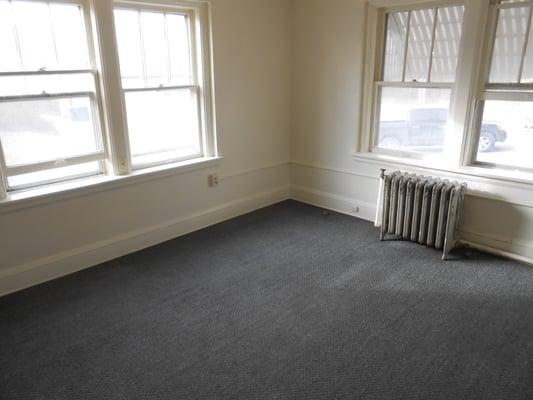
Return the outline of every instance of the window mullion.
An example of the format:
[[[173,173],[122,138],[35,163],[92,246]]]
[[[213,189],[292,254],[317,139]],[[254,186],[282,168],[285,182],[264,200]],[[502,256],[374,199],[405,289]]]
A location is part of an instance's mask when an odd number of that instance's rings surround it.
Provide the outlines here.
[[[142,12],[138,11],[138,20],[139,32],[139,36],[141,51],[141,56],[143,75],[144,84],[147,85],[148,79],[147,69],[146,64],[146,57],[144,41],[142,24],[141,13]]]
[[[405,81],[406,71],[407,62],[408,50],[410,31],[411,15],[412,15],[411,11],[409,11],[406,26],[406,34],[404,48],[403,64],[402,75],[402,82],[404,82]]]
[[[490,54],[485,46],[479,46],[479,43],[484,43],[487,25],[489,21],[489,4],[484,0],[469,0],[465,5],[462,39],[457,68],[455,89],[451,104],[452,126],[450,138],[451,142],[448,149],[451,162],[458,166],[465,166],[469,164],[472,152],[476,142],[474,129],[475,110],[477,109],[476,96],[479,92],[478,82],[479,76],[484,69],[480,63],[486,62],[490,64]]]
[[[55,57],[56,65],[59,65],[59,57],[58,53],[57,46],[56,34],[53,22],[52,12],[50,3],[48,1],[47,5],[50,21],[50,27],[52,35],[52,39]]]
[[[432,38],[430,50],[429,55],[429,64],[428,71],[427,82],[431,82],[431,75],[433,66],[434,50],[436,34],[437,25],[438,13],[438,8],[435,8],[434,15],[434,23],[432,33]]]
[[[98,41],[99,59],[101,67],[101,76],[100,83],[102,88],[107,127],[109,138],[112,168],[115,175],[121,175],[128,174],[131,170],[131,162],[130,151],[127,136],[127,128],[123,94],[121,81],[113,11],[113,3],[107,0],[92,0],[94,20],[93,24]]]
[[[525,58],[528,44],[532,18],[533,7],[530,6],[529,9],[528,20],[527,24],[526,29],[523,46],[521,56],[521,60],[519,69],[517,82],[521,84],[523,70],[525,62]]]
[[[12,2],[13,1],[9,0],[10,9],[12,20],[12,27],[15,40],[15,43],[17,51],[17,56],[18,54],[20,68],[23,68],[23,61],[21,49],[19,36],[18,29],[16,22],[15,14],[13,8]]]

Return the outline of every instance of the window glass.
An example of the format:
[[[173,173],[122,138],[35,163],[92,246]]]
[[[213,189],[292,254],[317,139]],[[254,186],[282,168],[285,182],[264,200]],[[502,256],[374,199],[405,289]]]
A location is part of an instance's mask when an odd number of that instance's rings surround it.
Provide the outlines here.
[[[533,168],[533,161],[531,156],[533,147],[533,102],[517,101],[503,101],[489,100],[484,103],[483,117],[480,132],[477,161],[515,167]]]
[[[460,6],[448,7],[438,9],[433,56],[431,75],[431,82],[454,82],[455,78],[460,44],[462,31],[462,24],[464,11],[464,7]]]
[[[93,116],[89,97],[78,97],[74,98],[50,99],[42,99],[26,101],[0,102],[0,139],[2,143],[6,165],[10,166],[30,164],[45,161],[61,160],[66,158],[93,153],[100,149],[100,145],[97,141],[94,133]]]
[[[187,16],[162,12],[116,9],[115,13],[120,63],[124,93],[131,158],[134,168],[200,156],[201,150],[200,112],[197,87],[193,85],[191,48]],[[174,88],[171,86],[191,86]]]
[[[524,45],[526,37],[527,25],[529,14],[529,7],[518,7],[514,8],[501,9],[499,12],[498,22],[494,45],[489,81],[495,83],[518,83]]]
[[[81,6],[74,4],[16,0],[10,1],[0,0],[0,72],[5,72],[0,78],[0,136],[9,190],[71,178],[80,175],[76,164],[86,162],[83,156],[98,153],[98,157],[105,158],[100,129],[95,84],[90,62],[87,34]],[[91,173],[101,171],[100,164],[97,160],[90,168]],[[19,175],[22,167],[36,172]],[[75,73],[66,70],[82,70]]]
[[[405,46],[407,30],[407,26],[408,12],[400,12],[398,13],[389,13],[387,16],[387,29],[385,49],[384,70],[384,81],[402,81],[405,51]]]
[[[419,153],[442,153],[446,129],[451,89],[415,88],[383,87],[381,91],[381,104],[379,116],[378,137],[378,146],[385,149],[400,150]]]
[[[132,160],[134,164],[150,163],[172,159],[176,159],[199,154],[200,150],[196,95],[190,90],[166,90],[160,91],[126,92],[126,105]]]
[[[19,46],[20,52],[18,56],[13,53],[11,49],[9,65],[14,69],[34,70],[41,69],[80,69],[89,67],[89,60],[85,28],[80,6],[67,4],[54,4],[31,1],[14,1],[9,3],[5,0],[0,0],[0,10],[5,11],[11,20],[5,26],[11,25],[11,32],[7,37],[7,42],[4,46],[9,49],[14,45]]]
[[[425,10],[419,10],[411,12],[406,69],[405,81],[410,81],[427,82],[428,78],[432,41],[434,30],[434,9],[427,9]]]

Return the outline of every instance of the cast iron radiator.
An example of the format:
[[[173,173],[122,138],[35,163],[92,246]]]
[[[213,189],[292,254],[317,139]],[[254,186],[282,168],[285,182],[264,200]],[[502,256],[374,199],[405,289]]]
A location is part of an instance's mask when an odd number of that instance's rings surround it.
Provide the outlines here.
[[[381,198],[381,223],[380,240],[384,240],[387,234],[443,250],[443,260],[447,259],[451,251],[455,246],[458,238],[458,226],[461,218],[466,184],[432,177],[428,177],[397,171],[387,174],[382,170],[381,177],[382,181]]]

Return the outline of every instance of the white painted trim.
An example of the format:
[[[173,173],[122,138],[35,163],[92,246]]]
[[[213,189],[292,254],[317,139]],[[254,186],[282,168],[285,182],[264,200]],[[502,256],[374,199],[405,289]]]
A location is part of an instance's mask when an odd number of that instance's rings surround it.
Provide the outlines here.
[[[291,198],[302,202],[366,220],[372,222],[375,215],[375,205],[363,202],[343,196],[313,189],[313,188],[291,185]],[[504,237],[495,237],[491,235],[466,231],[462,231],[460,242],[466,244],[472,248],[525,263],[533,265],[533,241],[516,240]],[[356,203],[360,206],[360,213],[354,213],[351,206]],[[526,256],[515,253],[519,247],[521,254],[527,254],[532,256]]]
[[[363,163],[376,165],[382,167],[389,167],[392,169],[399,169],[417,173],[435,175],[465,181],[470,184],[492,185],[493,189],[490,192],[473,190],[471,186],[466,195],[502,202],[509,204],[526,207],[533,207],[533,186],[531,182],[525,181],[519,178],[502,177],[487,174],[485,169],[477,167],[467,167],[453,168],[440,166],[438,163],[434,163],[430,166],[422,163],[418,163],[414,160],[399,159],[395,157],[391,157],[380,155],[373,153],[357,153],[352,155],[355,161]],[[485,170],[485,173],[480,173],[479,170]],[[380,178],[376,175],[376,179]]]
[[[533,266],[533,258],[526,257],[490,246],[491,245],[486,245],[462,239],[458,241],[463,245],[467,245],[472,248],[481,251],[495,255],[521,262],[527,264],[529,266]],[[533,246],[529,248],[533,251]]]
[[[12,212],[45,204],[88,195],[109,190],[113,190],[122,187],[142,183],[148,181],[191,172],[200,169],[218,166],[224,160],[220,157],[211,157],[188,160],[181,162],[159,166],[147,169],[136,171],[126,175],[114,176],[100,176],[74,181],[65,182],[60,184],[45,186],[29,190],[11,193],[4,199],[0,200],[0,215],[6,213]]]
[[[367,203],[359,200],[340,195],[314,189],[307,187],[295,185],[291,185],[291,198],[304,203],[324,208],[348,215],[357,217],[369,221],[374,221],[376,207],[372,204]],[[354,207],[356,203],[359,208],[359,212],[354,211]]]
[[[289,198],[290,189],[287,185],[244,198],[231,201],[224,204],[191,214],[160,224],[129,232],[101,241],[9,268],[0,272],[0,296],[4,295],[94,266],[122,256],[186,234],[281,201]]]
[[[370,174],[360,173],[360,172],[341,169],[332,167],[309,163],[296,161],[292,161],[291,164],[297,166],[301,167],[317,169],[326,171],[331,172],[347,175],[360,177],[372,180],[379,180],[379,176],[375,176]]]

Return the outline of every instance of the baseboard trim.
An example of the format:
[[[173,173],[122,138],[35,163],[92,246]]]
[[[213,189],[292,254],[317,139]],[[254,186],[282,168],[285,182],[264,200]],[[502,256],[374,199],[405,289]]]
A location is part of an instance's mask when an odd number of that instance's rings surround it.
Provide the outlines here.
[[[94,243],[4,270],[0,274],[0,296],[8,294],[100,264],[125,255],[163,242],[258,209],[290,198],[290,187],[286,185],[241,199],[234,200],[212,208],[191,214],[160,224],[127,233]]]
[[[296,200],[312,205],[324,208],[373,222],[375,217],[375,213],[376,207],[372,204],[361,202],[355,199],[306,187],[292,185],[291,188],[291,197]],[[470,247],[476,249],[489,253],[533,265],[533,258],[523,254],[533,254],[533,242],[530,243],[522,241],[502,240],[502,238],[495,238],[485,234],[470,232],[462,232],[462,238],[461,243],[466,244]],[[354,213],[352,207],[356,202],[360,207],[360,213]],[[510,248],[520,248],[522,254],[513,253]]]
[[[376,209],[374,205],[355,199],[344,196],[323,191],[307,187],[292,185],[291,188],[291,197],[296,200],[312,205],[329,209],[334,211],[363,219],[369,221],[374,221]],[[359,207],[359,213],[354,209],[356,205]]]

